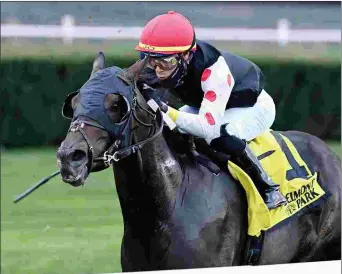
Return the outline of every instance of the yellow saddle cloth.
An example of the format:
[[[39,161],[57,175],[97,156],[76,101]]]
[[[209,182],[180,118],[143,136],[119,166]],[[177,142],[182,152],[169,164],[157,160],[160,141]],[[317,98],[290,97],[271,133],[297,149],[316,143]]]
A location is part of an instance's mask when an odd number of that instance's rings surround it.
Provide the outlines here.
[[[233,177],[239,181],[246,191],[248,204],[248,235],[253,236],[259,236],[262,230],[265,231],[291,216],[295,214],[302,209],[320,198],[325,194],[324,190],[320,187],[317,181],[317,173],[312,174],[307,166],[290,140],[281,134],[274,132],[266,132],[249,143],[249,146],[258,158],[265,170],[275,183],[280,184],[280,192],[284,195],[288,202],[286,206],[279,207],[269,211],[252,180],[241,168],[232,162],[228,160],[228,168]]]

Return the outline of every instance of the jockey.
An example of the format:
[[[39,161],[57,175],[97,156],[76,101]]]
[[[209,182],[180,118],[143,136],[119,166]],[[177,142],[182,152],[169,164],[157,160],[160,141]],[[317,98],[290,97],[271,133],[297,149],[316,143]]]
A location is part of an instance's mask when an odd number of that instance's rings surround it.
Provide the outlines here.
[[[272,98],[264,89],[263,75],[259,67],[247,59],[228,52],[220,51],[210,44],[196,39],[194,29],[190,22],[181,14],[171,11],[166,14],[159,15],[147,23],[142,32],[139,43],[136,48],[146,60],[148,67],[156,76],[161,87],[168,88],[175,94],[179,96],[186,105],[177,110],[159,101],[160,107],[175,123],[181,131],[197,137],[204,138],[213,149],[228,154],[251,176],[269,209],[272,209],[287,203],[279,188],[266,173],[259,161],[248,146],[248,142],[260,135],[271,127],[275,119],[275,105]],[[143,83],[144,96],[152,96],[154,89],[147,84]]]

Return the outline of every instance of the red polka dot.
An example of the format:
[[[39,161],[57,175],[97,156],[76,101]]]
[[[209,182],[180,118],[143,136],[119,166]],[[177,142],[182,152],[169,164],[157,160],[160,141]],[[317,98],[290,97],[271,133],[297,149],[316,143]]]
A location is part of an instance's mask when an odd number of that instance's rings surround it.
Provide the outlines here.
[[[215,125],[215,121],[211,113],[207,113],[206,112],[205,117],[210,125]]]
[[[211,90],[206,92],[204,97],[211,102],[214,102],[216,100],[216,96],[217,97],[215,92]]]
[[[230,88],[232,83],[232,78],[231,74],[228,74],[227,79],[227,81]]]
[[[202,82],[207,80],[210,76],[211,74],[211,70],[209,69],[205,69],[202,74],[201,79]]]

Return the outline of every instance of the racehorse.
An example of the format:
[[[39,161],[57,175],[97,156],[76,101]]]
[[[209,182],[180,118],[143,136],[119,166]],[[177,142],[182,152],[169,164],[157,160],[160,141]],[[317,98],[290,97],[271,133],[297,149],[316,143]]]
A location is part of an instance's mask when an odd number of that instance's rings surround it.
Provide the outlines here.
[[[138,73],[142,66],[139,62],[124,70],[114,66],[105,68],[104,54],[100,53],[94,61],[90,78],[80,89],[67,97],[63,107],[63,115],[73,120],[65,139],[57,151],[57,159],[63,181],[74,186],[84,185],[89,174],[112,166],[123,217],[124,229],[121,250],[121,259],[122,271],[139,271],[233,266],[245,264],[245,251],[247,240],[247,204],[245,191],[227,170],[215,175],[207,168],[192,160],[188,153],[178,152],[183,142],[172,142],[174,133],[163,126],[163,120],[160,110],[152,111],[136,85]],[[287,131],[281,133],[291,140],[310,169],[318,173],[320,185],[330,194],[325,201],[298,214],[268,230],[264,233],[263,248],[258,261],[259,265],[317,261],[341,259],[341,190],[340,183],[341,165],[339,159],[321,139],[299,131]]]

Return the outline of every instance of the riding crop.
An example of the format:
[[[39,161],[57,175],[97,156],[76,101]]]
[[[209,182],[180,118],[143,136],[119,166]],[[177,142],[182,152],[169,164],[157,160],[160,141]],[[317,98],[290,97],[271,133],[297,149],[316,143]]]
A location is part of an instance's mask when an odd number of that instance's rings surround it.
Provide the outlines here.
[[[60,173],[60,170],[55,171],[55,172],[39,181],[38,183],[32,186],[23,193],[18,196],[17,197],[14,201],[15,204],[27,196],[35,190],[46,183],[51,179]]]

